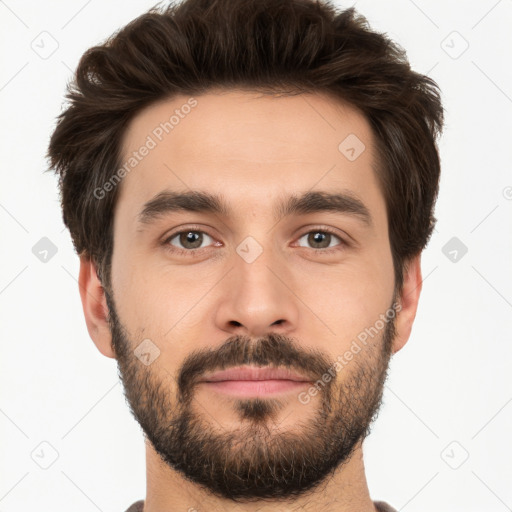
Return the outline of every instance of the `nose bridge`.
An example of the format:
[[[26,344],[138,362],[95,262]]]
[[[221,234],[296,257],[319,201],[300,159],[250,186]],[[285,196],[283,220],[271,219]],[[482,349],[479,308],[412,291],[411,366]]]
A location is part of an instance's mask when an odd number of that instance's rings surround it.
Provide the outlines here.
[[[265,301],[269,307],[283,297],[285,289],[282,283],[276,276],[283,267],[282,256],[276,251],[271,234],[260,235],[257,240],[254,236],[247,236],[236,248],[237,257],[234,258],[234,272],[238,285],[236,289],[240,301],[247,303],[251,302],[258,309],[262,309]]]
[[[236,248],[237,258],[235,258],[235,273],[240,281],[240,284],[246,287],[248,292],[253,288],[262,287],[260,291],[270,296],[275,293],[282,294],[281,285],[277,279],[275,274],[280,272],[282,265],[282,255],[275,249],[272,238],[272,233],[259,237],[260,243],[255,237],[251,236],[246,237]]]

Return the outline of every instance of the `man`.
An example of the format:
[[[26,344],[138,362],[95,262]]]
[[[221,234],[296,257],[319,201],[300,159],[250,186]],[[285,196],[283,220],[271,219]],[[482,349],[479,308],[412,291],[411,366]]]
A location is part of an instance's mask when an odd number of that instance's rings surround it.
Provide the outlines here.
[[[146,437],[147,493],[128,511],[391,511],[389,504],[371,499],[365,476],[361,446],[379,409],[390,357],[404,346],[410,336],[421,289],[420,255],[432,234],[440,168],[436,139],[442,129],[443,111],[436,82],[411,70],[403,51],[384,35],[374,32],[353,9],[338,11],[331,5],[311,0],[189,0],[166,9],[150,11],[83,56],[48,150],[51,165],[60,175],[63,215],[80,258],[80,293],[89,334],[101,353],[116,359],[128,402]]]

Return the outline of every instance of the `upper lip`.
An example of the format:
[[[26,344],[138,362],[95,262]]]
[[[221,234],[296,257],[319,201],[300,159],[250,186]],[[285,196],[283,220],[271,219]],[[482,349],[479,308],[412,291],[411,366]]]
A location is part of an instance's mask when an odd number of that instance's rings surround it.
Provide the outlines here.
[[[298,373],[285,368],[267,367],[238,367],[211,373],[206,373],[199,381],[206,382],[213,382],[233,380],[242,381],[284,380],[288,380],[300,382],[308,382],[312,379]]]

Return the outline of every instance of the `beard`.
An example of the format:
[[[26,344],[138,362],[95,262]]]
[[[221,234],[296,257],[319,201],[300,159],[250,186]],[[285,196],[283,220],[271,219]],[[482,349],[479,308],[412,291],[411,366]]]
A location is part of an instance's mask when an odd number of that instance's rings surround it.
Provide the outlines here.
[[[366,345],[328,382],[322,381],[322,389],[306,404],[302,401],[300,407],[313,408],[301,415],[302,419],[293,423],[293,429],[280,429],[277,423],[280,413],[290,405],[290,398],[250,398],[232,397],[231,406],[240,422],[236,429],[222,428],[215,419],[194,405],[194,391],[203,373],[244,365],[284,367],[310,376],[313,383],[332,373],[335,362],[317,350],[306,351],[285,335],[271,333],[256,340],[243,336],[232,336],[219,347],[190,352],[174,376],[158,364],[146,366],[133,353],[139,342],[131,340],[116,313],[113,298],[106,293],[112,342],[117,358],[119,375],[123,383],[125,397],[133,415],[162,461],[171,468],[212,495],[240,503],[263,499],[288,500],[313,490],[350,459],[356,446],[367,436],[380,408],[395,332],[395,317],[386,323],[382,336],[377,336]],[[289,414],[297,414],[296,408]]]

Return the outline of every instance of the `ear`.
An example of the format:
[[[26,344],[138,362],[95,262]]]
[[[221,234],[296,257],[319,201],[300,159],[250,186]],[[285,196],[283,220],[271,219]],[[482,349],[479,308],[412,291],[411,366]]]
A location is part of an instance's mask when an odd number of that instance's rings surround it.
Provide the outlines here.
[[[111,358],[117,357],[112,347],[112,338],[108,322],[108,308],[103,287],[97,275],[96,267],[92,260],[84,256],[80,256],[79,289],[86,323],[89,334],[99,351],[104,355]]]
[[[402,291],[400,295],[400,303],[401,307],[396,317],[396,329],[397,335],[393,341],[392,348],[393,354],[399,351],[406,343],[409,339],[416,314],[417,308],[422,287],[421,262],[421,252],[412,259],[408,261],[404,273],[404,279]]]

